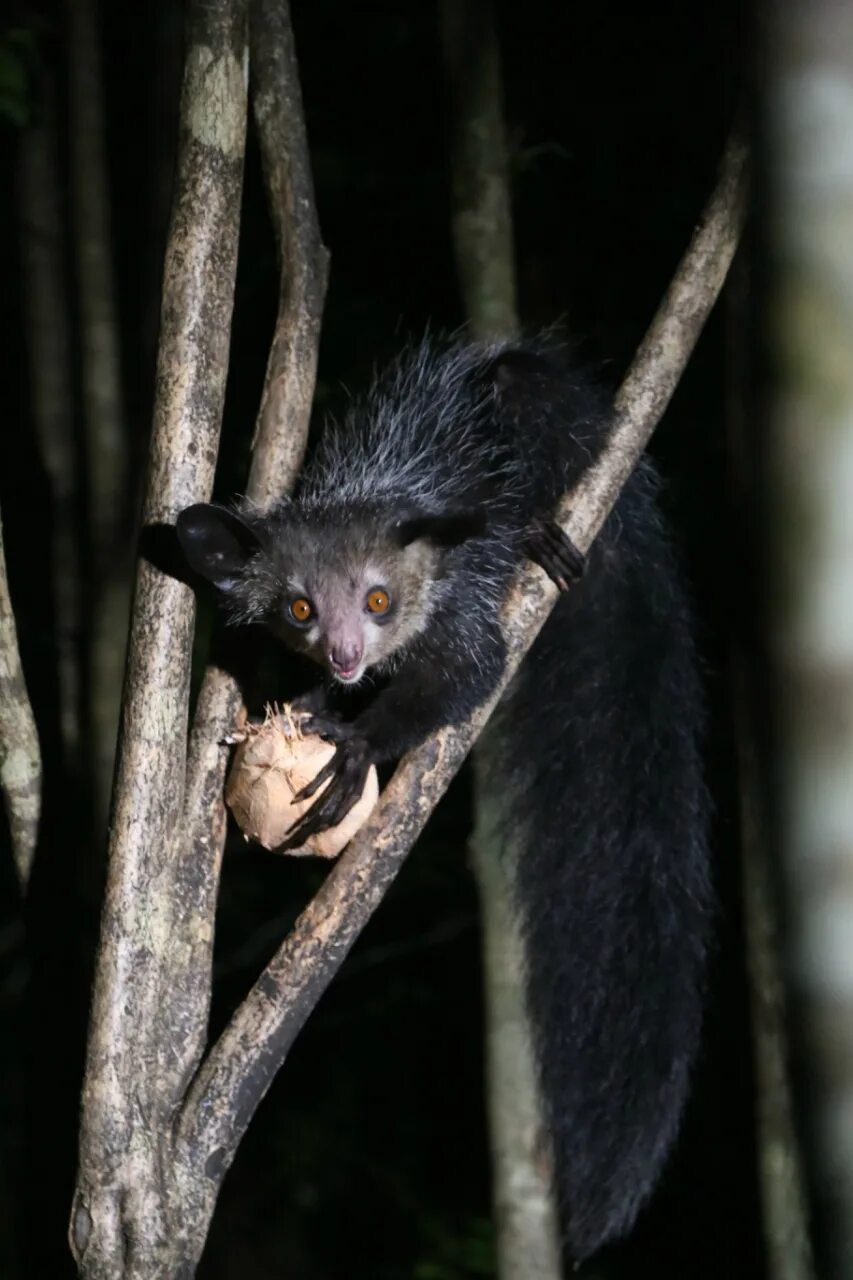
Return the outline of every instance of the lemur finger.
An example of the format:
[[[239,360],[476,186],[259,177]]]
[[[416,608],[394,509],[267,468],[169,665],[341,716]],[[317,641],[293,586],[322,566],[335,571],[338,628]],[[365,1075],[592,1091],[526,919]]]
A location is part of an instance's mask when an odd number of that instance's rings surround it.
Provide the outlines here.
[[[359,797],[363,788],[363,779],[342,776],[335,779],[312,807],[311,812],[317,820],[322,821],[325,827],[337,825],[346,815]]]
[[[277,852],[287,852],[304,844],[306,840],[313,835],[325,830],[332,824],[323,821],[322,816],[315,813],[313,807],[294,825],[286,839],[278,848]]]
[[[536,520],[529,531],[525,545],[526,554],[544,570],[560,589],[564,591],[583,574],[586,562],[585,557],[555,521],[550,520]]]
[[[303,788],[292,797],[292,803],[297,803],[310,798],[316,793],[326,780],[335,774],[339,766],[337,752]]]
[[[312,836],[337,825],[347,814],[360,794],[360,790],[354,794],[352,787],[346,787],[341,794],[328,796],[334,787],[337,791],[334,781],[317,803],[302,818],[291,831],[287,839],[278,849],[281,853],[302,845]]]
[[[313,829],[307,828],[303,831],[302,822],[294,830],[292,834],[276,848],[275,852],[280,853],[287,853],[304,845],[311,835],[316,833]]]

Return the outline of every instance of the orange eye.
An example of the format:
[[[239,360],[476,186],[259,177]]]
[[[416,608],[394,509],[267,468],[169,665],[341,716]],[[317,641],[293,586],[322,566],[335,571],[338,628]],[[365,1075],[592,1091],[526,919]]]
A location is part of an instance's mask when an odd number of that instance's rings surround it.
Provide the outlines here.
[[[311,604],[306,598],[300,597],[291,602],[289,607],[292,617],[298,622],[302,623],[306,622],[312,617],[313,611]]]
[[[383,590],[379,589],[375,589],[367,595],[367,606],[369,611],[375,614],[380,615],[386,613],[390,604],[390,600],[388,594]]]

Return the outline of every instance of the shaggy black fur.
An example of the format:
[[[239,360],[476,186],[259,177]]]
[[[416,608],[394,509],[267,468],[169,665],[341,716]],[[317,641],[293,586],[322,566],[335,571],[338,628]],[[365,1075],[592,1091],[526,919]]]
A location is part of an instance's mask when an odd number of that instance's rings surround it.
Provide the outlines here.
[[[654,470],[644,461],[630,480],[588,557],[585,573],[554,611],[505,700],[496,739],[514,747],[497,762],[507,784],[506,830],[518,848],[517,887],[527,953],[527,982],[569,1250],[578,1259],[627,1232],[653,1189],[677,1131],[699,1035],[710,894],[707,875],[707,804],[699,759],[702,701],[681,574],[657,509]],[[299,829],[299,840],[347,807],[369,763],[396,759],[438,727],[463,720],[493,690],[505,663],[498,613],[511,574],[527,552],[539,546],[550,572],[578,577],[573,548],[558,545],[547,522],[558,498],[575,484],[603,446],[608,408],[598,392],[542,343],[423,345],[402,357],[324,438],[294,497],[264,516],[201,506],[183,512],[177,527],[191,564],[223,589],[237,618],[267,621],[289,642],[323,660],[322,609],[314,631],[299,636],[286,614],[294,592],[334,599],[336,614],[363,614],[362,565],[388,589],[397,615],[357,623],[380,656],[371,669],[386,675],[363,711],[339,732],[325,715],[321,727],[339,741],[336,772],[320,810]]]

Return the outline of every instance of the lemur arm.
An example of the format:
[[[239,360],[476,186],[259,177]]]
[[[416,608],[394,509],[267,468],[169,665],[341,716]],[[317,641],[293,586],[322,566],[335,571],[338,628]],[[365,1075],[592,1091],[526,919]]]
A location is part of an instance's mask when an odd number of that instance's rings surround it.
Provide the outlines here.
[[[293,829],[281,851],[300,846],[310,836],[338,824],[361,795],[369,767],[399,759],[442,726],[462,721],[492,692],[502,669],[502,641],[498,630],[487,650],[491,654],[488,666],[461,653],[439,653],[437,644],[421,643],[375,699],[353,722],[345,722],[324,711],[315,711],[305,727],[336,743],[335,756],[294,799],[309,799],[330,779],[322,794]]]

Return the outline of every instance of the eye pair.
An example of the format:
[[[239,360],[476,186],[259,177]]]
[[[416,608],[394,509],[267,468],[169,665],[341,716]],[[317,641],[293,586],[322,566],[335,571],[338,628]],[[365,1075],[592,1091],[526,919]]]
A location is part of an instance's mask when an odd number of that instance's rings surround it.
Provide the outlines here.
[[[390,606],[390,597],[384,589],[374,588],[368,593],[365,603],[366,610],[375,615],[381,615],[386,613]],[[310,621],[314,614],[314,607],[306,597],[299,597],[290,602],[289,611],[293,620],[300,624],[305,624]]]

